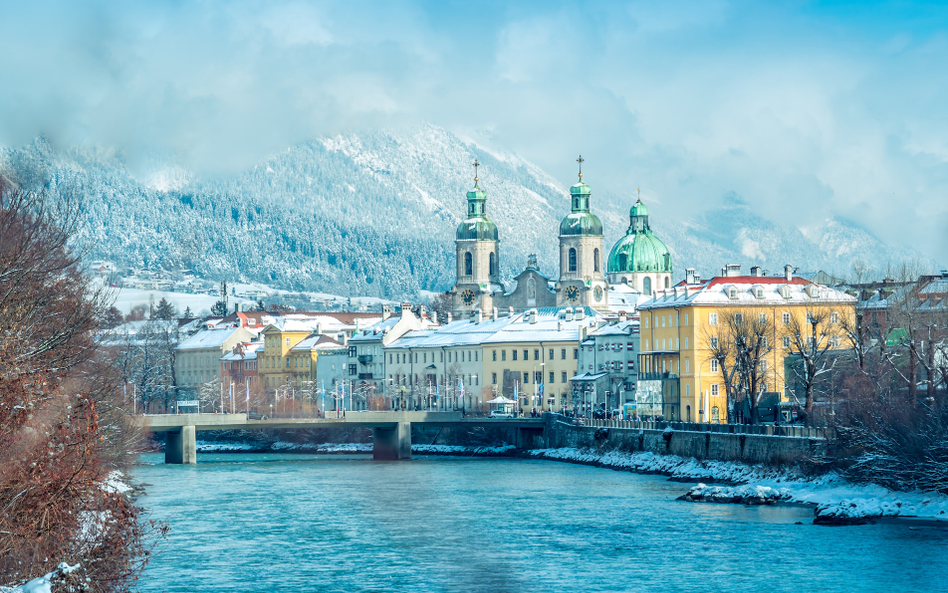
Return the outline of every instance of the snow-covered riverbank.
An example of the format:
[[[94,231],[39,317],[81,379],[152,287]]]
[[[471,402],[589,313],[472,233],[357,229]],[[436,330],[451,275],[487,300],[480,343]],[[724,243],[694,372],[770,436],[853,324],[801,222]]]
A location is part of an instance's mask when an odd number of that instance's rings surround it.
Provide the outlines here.
[[[682,457],[618,451],[601,451],[564,448],[530,451],[531,456],[547,459],[646,473],[656,473],[680,479],[723,482],[731,485],[707,485],[700,483],[689,490],[685,499],[703,502],[723,502],[757,504],[768,504],[777,502],[810,504],[815,506],[816,523],[857,523],[880,517],[894,517],[948,521],[948,496],[931,492],[897,492],[875,485],[855,485],[832,473],[815,477],[808,477],[791,469],[779,470],[731,462],[705,461]]]
[[[259,444],[235,442],[231,443],[198,441],[197,448],[198,453],[249,452],[288,452],[311,453],[372,453],[373,447],[372,443],[294,443],[279,441],[269,444]],[[483,456],[506,455],[515,448],[511,445],[495,446],[468,446],[412,444],[412,453],[422,455],[450,455]]]

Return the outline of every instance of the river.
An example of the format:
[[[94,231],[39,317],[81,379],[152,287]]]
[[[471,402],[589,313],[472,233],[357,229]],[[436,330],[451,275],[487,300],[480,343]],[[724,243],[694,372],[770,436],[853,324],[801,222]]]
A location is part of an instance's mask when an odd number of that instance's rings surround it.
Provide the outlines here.
[[[417,458],[411,461],[375,462],[365,455],[200,454],[198,466],[164,466],[161,454],[147,454],[135,469],[135,477],[149,485],[139,501],[153,518],[167,521],[172,529],[140,579],[142,592],[344,592],[367,591],[453,592],[610,591],[925,592],[948,591],[948,579],[940,574],[948,560],[948,528],[904,522],[848,527],[812,526],[812,509],[792,506],[754,507],[676,502],[688,486],[659,477],[548,461],[502,458]]]

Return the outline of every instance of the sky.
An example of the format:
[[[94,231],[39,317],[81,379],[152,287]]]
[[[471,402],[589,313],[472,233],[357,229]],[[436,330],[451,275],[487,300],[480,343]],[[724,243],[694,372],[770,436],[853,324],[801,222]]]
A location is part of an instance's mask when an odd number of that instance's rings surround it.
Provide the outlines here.
[[[680,1],[636,2],[351,1],[335,2],[31,1],[0,0],[5,32],[0,38],[0,145],[21,146],[42,135],[60,147],[83,143],[121,152],[133,163],[166,154],[196,173],[227,174],[243,170],[290,145],[328,134],[433,123],[495,150],[517,153],[569,184],[581,151],[587,181],[605,191],[631,197],[639,187],[648,200],[690,216],[738,197],[764,216],[809,230],[831,215],[857,223],[887,242],[907,244],[948,266],[948,7],[936,3]]]

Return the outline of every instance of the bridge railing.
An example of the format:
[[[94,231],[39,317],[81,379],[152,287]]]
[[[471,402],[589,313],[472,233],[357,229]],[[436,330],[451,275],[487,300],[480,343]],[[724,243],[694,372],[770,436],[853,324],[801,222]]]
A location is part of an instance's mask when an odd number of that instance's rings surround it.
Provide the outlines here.
[[[586,426],[610,428],[638,429],[647,430],[664,430],[669,427],[673,430],[696,432],[707,432],[770,436],[798,437],[803,438],[827,438],[829,429],[823,428],[813,428],[795,425],[754,425],[680,422],[668,421],[636,421],[616,420],[582,419],[580,423]]]

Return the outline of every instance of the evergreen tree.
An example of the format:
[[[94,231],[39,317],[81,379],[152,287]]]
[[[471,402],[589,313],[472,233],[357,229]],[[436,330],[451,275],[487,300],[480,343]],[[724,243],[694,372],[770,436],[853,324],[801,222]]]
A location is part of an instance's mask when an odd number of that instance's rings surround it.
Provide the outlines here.
[[[177,312],[174,306],[164,298],[162,298],[155,309],[153,317],[156,319],[170,320],[177,318]]]
[[[183,317],[189,319],[190,319],[194,317],[193,313],[190,307],[186,307],[185,312],[184,310]]]
[[[112,329],[123,323],[124,317],[120,310],[113,306],[112,306],[104,314],[102,322],[102,326],[106,329]]]
[[[226,301],[222,300],[218,300],[211,309],[211,315],[217,316],[224,317],[228,315],[228,309]]]

